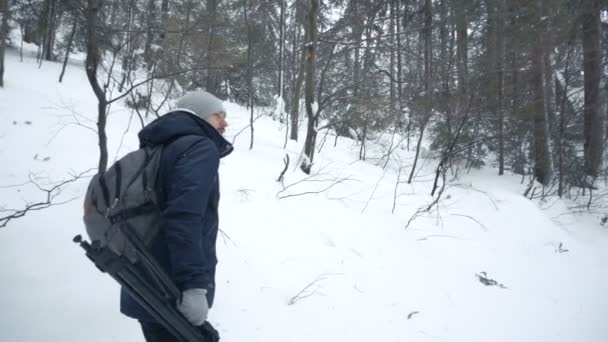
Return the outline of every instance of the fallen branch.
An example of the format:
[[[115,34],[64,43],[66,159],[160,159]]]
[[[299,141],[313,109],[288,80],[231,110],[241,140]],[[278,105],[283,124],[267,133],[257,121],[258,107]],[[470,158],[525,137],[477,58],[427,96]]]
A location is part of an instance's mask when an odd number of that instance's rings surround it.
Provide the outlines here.
[[[281,182],[281,184],[283,184],[284,178],[284,176],[287,170],[289,165],[290,159],[288,154],[286,154],[284,159],[283,159],[285,166],[277,180],[277,182]]]
[[[451,214],[452,216],[456,216],[468,218],[473,221],[480,225],[484,231],[488,231],[488,228],[476,219],[471,216],[467,215],[459,214]]]
[[[414,311],[410,313],[409,313],[407,317],[408,321],[409,320],[415,315],[419,313],[419,311]]]
[[[288,305],[293,305],[302,299],[307,298],[315,294],[320,287],[318,283],[324,280],[332,274],[326,274],[321,274],[314,280],[307,285],[288,301]],[[340,275],[338,274],[333,274],[334,275]],[[314,289],[310,289],[314,287]]]
[[[487,286],[497,286],[504,289],[508,289],[507,288],[506,286],[502,284],[497,282],[496,280],[488,278],[486,272],[480,272],[480,274],[476,274],[476,275],[481,283]]]
[[[331,184],[325,188],[318,191],[309,191],[300,193],[284,195],[285,196],[279,196],[278,199],[282,199],[291,197],[295,197],[300,196],[312,194],[318,194],[329,190],[336,185],[340,184],[349,180],[352,180],[349,178],[344,178],[336,180]]]
[[[0,212],[11,212],[11,213],[0,218],[0,228],[4,228],[13,220],[23,217],[29,212],[42,210],[52,206],[64,204],[75,200],[77,197],[61,202],[53,202],[54,199],[60,194],[62,187],[83,177],[93,169],[90,169],[74,176],[70,179],[61,182],[48,189],[42,187],[33,180],[31,176],[28,176],[29,180],[28,184],[32,184],[38,188],[38,189],[46,194],[45,200],[39,202],[28,204],[24,208],[19,210],[9,209],[0,210]]]

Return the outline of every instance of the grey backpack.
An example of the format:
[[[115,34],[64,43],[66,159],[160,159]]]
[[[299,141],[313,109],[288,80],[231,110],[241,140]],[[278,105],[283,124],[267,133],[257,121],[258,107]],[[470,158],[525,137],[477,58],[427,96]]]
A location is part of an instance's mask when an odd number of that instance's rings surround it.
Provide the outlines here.
[[[119,256],[123,256],[133,263],[139,260],[138,248],[147,247],[160,230],[160,210],[156,184],[162,146],[155,147],[143,147],[136,151],[129,153],[111,166],[106,172],[95,175],[90,182],[86,195],[84,205],[84,221],[87,233],[92,242],[93,246],[107,247]]]

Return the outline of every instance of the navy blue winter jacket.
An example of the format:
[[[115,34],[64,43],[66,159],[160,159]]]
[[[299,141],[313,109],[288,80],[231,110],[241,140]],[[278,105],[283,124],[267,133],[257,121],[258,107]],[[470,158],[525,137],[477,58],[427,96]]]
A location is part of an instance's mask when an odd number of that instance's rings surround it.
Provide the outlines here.
[[[151,123],[139,132],[140,146],[165,144],[162,154],[157,184],[161,200],[161,218],[163,222],[161,231],[150,247],[151,253],[172,278],[181,291],[192,288],[206,288],[209,306],[213,304],[215,290],[216,242],[219,221],[218,217],[219,189],[218,169],[219,159],[231,153],[233,148],[209,123],[187,112],[177,111],[162,116]],[[123,288],[121,294],[121,312],[130,317],[144,321],[155,321]]]

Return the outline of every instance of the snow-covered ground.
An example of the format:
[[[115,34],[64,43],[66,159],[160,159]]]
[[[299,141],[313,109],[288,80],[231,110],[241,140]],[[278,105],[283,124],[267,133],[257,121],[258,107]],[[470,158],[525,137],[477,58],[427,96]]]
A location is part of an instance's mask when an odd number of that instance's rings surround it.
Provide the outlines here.
[[[255,122],[255,147],[249,151],[249,130],[235,136],[249,121],[247,109],[227,103],[229,119],[228,140],[235,139],[235,152],[221,162],[221,235],[218,240],[219,258],[216,301],[209,318],[222,334],[222,341],[278,342],[341,341],[608,341],[608,237],[608,233],[591,214],[569,214],[565,202],[556,201],[542,208],[522,196],[525,187],[515,175],[496,176],[496,170],[488,168],[465,174],[448,186],[438,210],[422,216],[404,228],[416,210],[431,201],[434,159],[422,159],[423,168],[411,186],[404,183],[410,167],[403,169],[394,214],[392,210],[398,170],[396,161],[384,169],[373,160],[384,153],[379,147],[369,146],[367,154],[371,161],[358,161],[358,147],[354,141],[340,138],[336,148],[331,135],[316,158],[311,179],[294,167],[303,144],[291,142],[283,149],[284,131],[279,123],[265,116]],[[83,233],[81,201],[88,179],[67,184],[54,201],[67,203],[25,215],[0,231],[0,341],[143,341],[138,324],[118,313],[118,286],[106,275],[99,272],[71,240],[74,235]],[[14,50],[8,50],[5,86],[0,92],[0,207],[17,210],[29,202],[44,201],[46,194],[27,180],[31,179],[43,189],[96,167],[98,155],[95,131],[96,102],[82,67],[70,64],[63,84],[56,83],[62,65],[45,61],[40,68],[28,53],[22,63]],[[112,106],[108,129],[111,160],[137,147],[136,134],[141,125],[121,103]],[[277,182],[286,153],[292,160],[283,185]],[[399,162],[410,166],[413,153],[398,148]],[[493,279],[505,287],[483,285],[478,275]],[[326,192],[305,194],[330,187]]]

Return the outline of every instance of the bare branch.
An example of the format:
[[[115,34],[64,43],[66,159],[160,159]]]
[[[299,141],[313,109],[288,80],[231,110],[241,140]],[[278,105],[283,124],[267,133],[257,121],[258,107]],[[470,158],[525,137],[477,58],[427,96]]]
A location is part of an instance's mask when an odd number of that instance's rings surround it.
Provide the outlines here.
[[[14,210],[3,210],[0,212],[12,212],[8,215],[0,217],[0,228],[6,227],[10,221],[23,217],[29,212],[42,210],[52,206],[64,204],[79,198],[77,197],[61,202],[54,202],[53,200],[58,196],[65,185],[72,183],[81,178],[94,169],[90,169],[76,175],[72,175],[72,178],[61,182],[48,189],[44,188],[34,181],[31,176],[27,176],[30,180],[27,184],[31,183],[41,191],[47,194],[44,200],[34,203],[27,204],[24,209]]]
[[[288,154],[286,154],[284,159],[283,159],[285,166],[283,170],[277,180],[277,182],[281,182],[283,184],[284,179],[284,175],[286,172],[288,168],[290,160]]]
[[[366,209],[371,201],[376,192],[379,185],[382,181],[386,175],[386,171],[385,169],[382,175],[376,184],[366,203],[361,212],[364,213]]]
[[[251,124],[249,124],[245,126],[238,132],[233,136],[232,144],[234,144],[236,140],[236,139],[241,133],[245,131],[249,128]],[[254,118],[253,122],[257,121],[260,118],[264,116],[264,114],[261,114]]]
[[[309,191],[301,193],[285,195],[284,196],[280,196],[277,198],[281,199],[306,195],[313,194],[318,194],[329,190],[336,185],[343,183],[352,179],[348,178],[343,178],[335,181],[330,185],[323,189],[318,191]]]
[[[321,274],[314,280],[307,285],[288,301],[288,305],[293,305],[302,299],[307,298],[315,294],[320,287],[318,283],[324,280],[331,275],[341,275],[339,274]],[[314,289],[310,289],[314,287]]]
[[[488,231],[488,228],[476,219],[468,215],[458,214],[451,214],[452,216],[456,216],[468,218],[471,220],[472,220],[481,226],[484,231]]]

